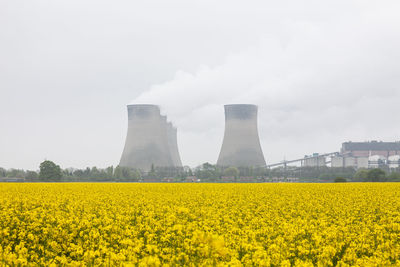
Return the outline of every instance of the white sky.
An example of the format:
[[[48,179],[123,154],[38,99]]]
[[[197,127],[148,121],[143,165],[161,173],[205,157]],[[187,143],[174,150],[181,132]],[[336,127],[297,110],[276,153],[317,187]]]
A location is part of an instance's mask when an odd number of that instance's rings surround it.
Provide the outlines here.
[[[127,125],[126,103],[157,103],[178,128],[178,141],[182,160],[185,165],[195,166],[207,161],[215,164],[222,143],[224,122],[223,105],[231,103],[254,103],[259,105],[259,133],[265,157],[268,163],[280,161],[284,156],[288,159],[302,157],[306,154],[338,151],[343,141],[386,140],[400,140],[399,112],[400,102],[400,2],[396,0],[380,1],[351,0],[321,1],[282,1],[188,0],[108,1],[0,0],[0,167],[36,169],[44,159],[53,160],[64,168],[93,166],[104,167],[118,164],[125,140]]]

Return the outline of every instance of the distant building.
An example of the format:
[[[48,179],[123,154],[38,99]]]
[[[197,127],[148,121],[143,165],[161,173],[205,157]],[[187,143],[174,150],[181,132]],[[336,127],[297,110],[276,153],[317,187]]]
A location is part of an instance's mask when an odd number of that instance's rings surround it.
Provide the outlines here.
[[[332,157],[331,162],[331,167],[336,168],[340,168],[344,167],[344,157],[338,156],[336,157]]]
[[[400,155],[393,155],[388,158],[388,165],[390,169],[395,169],[400,167]]]
[[[331,167],[341,168],[346,167],[351,167],[359,169],[360,168],[368,168],[369,161],[368,157],[360,157],[342,156],[336,156],[331,158]]]
[[[325,156],[321,156],[317,153],[315,153],[311,156],[305,156],[303,161],[302,162],[302,167],[321,167],[326,166],[326,158]]]
[[[198,180],[196,176],[188,176],[187,178],[186,176],[185,182],[200,182],[199,178]]]
[[[386,166],[387,162],[387,158],[385,156],[379,155],[373,155],[368,158],[369,162],[368,167],[371,168],[380,168]]]
[[[398,168],[400,160],[400,142],[393,142],[372,141],[368,142],[346,142],[342,144],[340,156],[333,157],[331,161],[331,167],[353,167],[358,169],[363,168],[381,168],[387,166],[391,168]]]
[[[246,177],[248,176],[240,176],[237,181],[240,182],[246,183],[255,182],[256,180],[254,177],[250,176]]]
[[[233,176],[222,176],[221,178],[221,182],[233,182],[235,181],[235,177]]]
[[[346,142],[342,144],[341,153],[343,155],[351,156],[356,157],[368,157],[374,155],[378,155],[383,156],[387,158],[394,155],[400,155],[400,142],[391,142],[373,141],[368,142]]]
[[[369,168],[369,158],[367,157],[358,157],[357,160],[357,167],[358,169],[363,168]]]

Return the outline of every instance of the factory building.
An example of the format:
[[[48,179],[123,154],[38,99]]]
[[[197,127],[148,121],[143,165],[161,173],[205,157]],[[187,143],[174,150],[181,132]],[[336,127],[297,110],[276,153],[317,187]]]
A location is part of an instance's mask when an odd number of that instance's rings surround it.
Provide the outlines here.
[[[303,161],[302,162],[302,167],[321,167],[326,166],[326,158],[325,156],[321,156],[317,153],[312,154],[314,155],[309,156],[305,156]]]
[[[398,168],[399,164],[400,156],[400,142],[385,142],[371,141],[369,142],[346,142],[342,144],[340,156],[334,157],[332,158],[331,165],[333,167],[353,167],[358,169],[363,168],[381,168],[387,166],[391,168]]]
[[[395,169],[400,168],[400,155],[393,155],[388,158],[388,165],[390,169]]]
[[[349,156],[358,157],[368,157],[374,155],[378,155],[383,156],[387,158],[394,155],[400,155],[400,142],[393,142],[372,141],[368,142],[346,142],[342,144],[341,154],[345,154]]]
[[[331,167],[335,168],[339,168],[344,166],[344,157],[336,156],[338,157],[332,157],[331,162]]]
[[[353,167],[358,169],[361,168],[368,168],[369,160],[369,158],[367,157],[360,157],[340,156],[336,156],[331,158],[331,167],[341,168],[344,167]]]
[[[387,160],[385,156],[379,155],[373,155],[368,158],[369,160],[368,168],[380,168],[385,166],[387,162]]]
[[[257,105],[243,104],[224,105],[225,113],[225,129],[223,142],[217,163],[220,166],[235,166],[239,167],[262,166],[266,165],[259,139],[257,123],[257,114],[258,110]]]
[[[167,122],[167,116],[161,116],[159,107],[155,105],[144,104],[127,106],[128,114],[128,128],[126,140],[124,148],[119,165],[145,171],[149,171],[152,166],[157,167],[182,167],[177,144],[177,132],[171,123]]]

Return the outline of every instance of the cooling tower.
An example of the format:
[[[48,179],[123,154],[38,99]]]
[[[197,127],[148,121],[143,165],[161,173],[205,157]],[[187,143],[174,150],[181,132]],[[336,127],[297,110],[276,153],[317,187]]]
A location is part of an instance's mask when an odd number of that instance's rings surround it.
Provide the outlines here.
[[[219,157],[217,163],[220,166],[235,166],[239,167],[260,166],[264,166],[266,165],[263,153],[260,144],[257,123],[257,105],[241,104],[235,104],[233,105],[225,105],[225,130],[223,142]]]
[[[168,129],[168,141],[170,148],[170,150],[173,161],[175,167],[182,167],[181,159],[180,158],[178,146],[177,141],[177,130],[169,121],[167,131]]]
[[[119,165],[122,166],[149,171],[152,165],[156,167],[174,167],[175,165],[171,150],[168,126],[166,117],[160,115],[160,110],[157,105],[141,104],[139,105],[128,105],[128,130],[125,145]]]

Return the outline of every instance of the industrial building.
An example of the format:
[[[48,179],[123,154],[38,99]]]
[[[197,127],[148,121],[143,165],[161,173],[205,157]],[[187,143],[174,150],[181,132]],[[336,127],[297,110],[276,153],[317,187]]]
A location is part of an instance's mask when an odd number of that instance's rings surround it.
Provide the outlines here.
[[[177,144],[177,130],[171,123],[167,121],[167,117],[160,114],[160,109],[157,105],[143,104],[127,106],[128,116],[128,130],[125,145],[119,165],[144,171],[148,171],[153,167],[182,167],[181,161]]]
[[[368,157],[374,155],[379,155],[383,156],[387,158],[394,155],[400,155],[400,142],[391,142],[373,141],[368,142],[346,142],[342,144],[341,153],[349,156],[356,157]]]
[[[266,165],[259,139],[257,121],[257,116],[258,108],[256,105],[246,104],[233,104],[224,106],[225,112],[225,129],[223,142],[217,163],[218,166],[235,166],[239,167],[262,166]]]
[[[342,144],[340,155],[332,158],[331,165],[333,167],[354,167],[358,169],[361,168],[381,168],[385,167],[392,168],[399,168],[400,158],[400,142],[393,142],[371,141],[369,142],[346,142]]]
[[[305,156],[303,160],[301,161],[302,167],[321,167],[326,166],[326,158],[325,156],[321,156],[317,153],[312,154],[314,155],[309,156]]]
[[[368,168],[369,164],[369,158],[367,157],[360,157],[342,156],[336,156],[331,158],[331,167],[337,167],[335,168],[344,167],[353,167],[358,169],[361,168]]]

